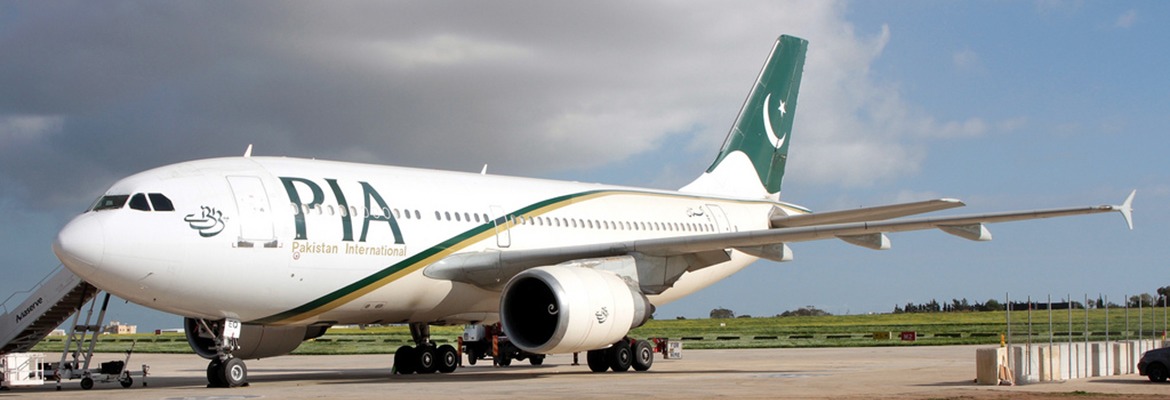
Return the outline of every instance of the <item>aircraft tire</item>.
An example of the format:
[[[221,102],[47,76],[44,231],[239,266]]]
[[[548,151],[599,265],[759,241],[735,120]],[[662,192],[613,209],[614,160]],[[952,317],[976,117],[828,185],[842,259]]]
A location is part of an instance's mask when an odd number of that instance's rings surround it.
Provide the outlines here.
[[[469,365],[476,365],[476,364],[478,360],[478,356],[474,349],[470,347],[467,348],[466,354],[468,358],[468,361]]]
[[[407,375],[415,373],[418,368],[415,348],[410,346],[400,346],[394,354],[394,367],[397,374]]]
[[[633,361],[632,366],[635,371],[645,371],[650,369],[654,360],[654,348],[648,341],[642,340],[636,340],[633,350]]]
[[[247,386],[247,369],[244,361],[238,358],[232,357],[223,362],[221,367],[222,375],[221,379],[226,387],[232,387]]]
[[[454,347],[449,345],[442,345],[437,350],[437,368],[440,373],[449,373],[453,372],[458,368],[459,362],[459,357]]]
[[[604,372],[610,368],[608,360],[608,349],[603,349],[599,350],[591,350],[587,352],[587,363],[591,371],[597,373]]]
[[[623,339],[612,346],[609,350],[609,356],[610,368],[615,372],[627,372],[631,366],[633,357],[629,342]]]
[[[415,348],[416,355],[415,359],[417,363],[417,373],[422,374],[430,374],[436,372],[438,368],[438,362],[435,348],[433,347],[424,345]]]
[[[211,360],[207,368],[206,375],[208,382],[208,387],[226,387],[226,383],[221,379],[223,375],[221,372],[223,365],[222,361],[217,357]]]
[[[540,366],[543,364],[545,357],[544,355],[533,355],[529,357],[529,361],[531,365],[536,366]]]

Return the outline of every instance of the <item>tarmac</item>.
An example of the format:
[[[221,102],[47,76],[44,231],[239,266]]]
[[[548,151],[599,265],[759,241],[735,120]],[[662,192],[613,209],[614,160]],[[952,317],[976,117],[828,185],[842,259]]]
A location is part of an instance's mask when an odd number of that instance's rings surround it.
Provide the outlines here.
[[[601,398],[690,399],[695,398],[844,399],[953,399],[1163,398],[1170,394],[1170,383],[1156,384],[1137,374],[1015,386],[976,386],[975,349],[988,346],[902,346],[896,347],[844,348],[701,350],[684,350],[682,359],[656,359],[650,372],[592,373],[585,364],[584,353],[575,367],[571,355],[553,355],[538,367],[515,361],[510,367],[493,367],[488,360],[473,366],[467,365],[452,374],[390,375],[393,355],[288,356],[247,361],[250,386],[230,389],[205,387],[207,361],[190,354],[134,354],[130,363],[137,372],[143,363],[150,366],[145,388],[137,376],[131,388],[123,388],[116,382],[98,383],[90,390],[81,390],[79,380],[63,381],[59,392],[54,383],[0,392],[0,398],[233,399],[286,398],[457,398],[462,399],[573,398]],[[124,359],[122,354],[96,354],[95,362]]]

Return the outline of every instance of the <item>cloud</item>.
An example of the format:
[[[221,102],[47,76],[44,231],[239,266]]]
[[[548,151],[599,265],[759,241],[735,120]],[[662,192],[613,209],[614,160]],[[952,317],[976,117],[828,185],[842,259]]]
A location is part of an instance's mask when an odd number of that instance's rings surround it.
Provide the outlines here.
[[[1114,25],[1119,28],[1127,29],[1132,27],[1136,21],[1138,16],[1136,10],[1131,9],[1127,11],[1121,15],[1117,18]]]
[[[872,77],[870,67],[893,37],[888,26],[871,33],[856,33],[841,2],[760,2],[734,7],[651,2],[553,3],[281,3],[278,8],[263,2],[224,4],[127,2],[116,5],[19,3],[19,19],[0,27],[0,88],[0,116],[54,116],[0,118],[0,183],[30,207],[76,208],[78,199],[94,197],[119,176],[188,159],[237,155],[251,142],[257,155],[283,155],[474,171],[487,162],[495,173],[534,176],[574,174],[659,152],[698,151],[704,157],[662,170],[683,179],[704,169],[726,133],[773,39],[783,32],[810,40],[789,172],[807,184],[856,186],[915,173],[926,154],[922,141],[979,135],[996,123],[980,120],[938,121],[902,100],[897,84]]]
[[[952,58],[953,64],[961,71],[977,71],[982,70],[982,67],[980,59],[977,53],[969,49],[964,50],[953,53]]]
[[[44,140],[45,136],[60,131],[63,125],[63,118],[56,116],[22,115],[0,117],[0,149],[16,146],[32,141]]]

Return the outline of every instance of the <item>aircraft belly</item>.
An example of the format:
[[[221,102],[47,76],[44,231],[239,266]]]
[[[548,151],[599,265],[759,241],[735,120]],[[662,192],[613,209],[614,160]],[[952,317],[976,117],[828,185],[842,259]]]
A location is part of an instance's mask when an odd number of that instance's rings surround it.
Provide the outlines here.
[[[461,315],[494,314],[498,312],[499,300],[499,293],[485,290],[466,284],[428,278],[416,272],[345,304],[315,317],[313,321],[328,321],[343,324],[373,324],[419,322],[441,323],[445,322],[456,323],[470,322],[465,320],[451,321],[449,317]]]

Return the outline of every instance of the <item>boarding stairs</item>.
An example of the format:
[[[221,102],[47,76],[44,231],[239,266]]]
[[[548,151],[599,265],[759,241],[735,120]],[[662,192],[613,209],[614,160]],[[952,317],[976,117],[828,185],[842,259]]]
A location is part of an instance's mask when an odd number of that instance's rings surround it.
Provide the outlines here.
[[[27,352],[59,326],[78,313],[84,305],[99,294],[99,290],[62,266],[58,266],[55,270],[39,282],[30,290],[13,294],[0,306],[0,311],[4,312],[0,319],[0,354],[6,354]],[[28,298],[15,307],[9,307],[8,302],[24,293],[29,293]]]

